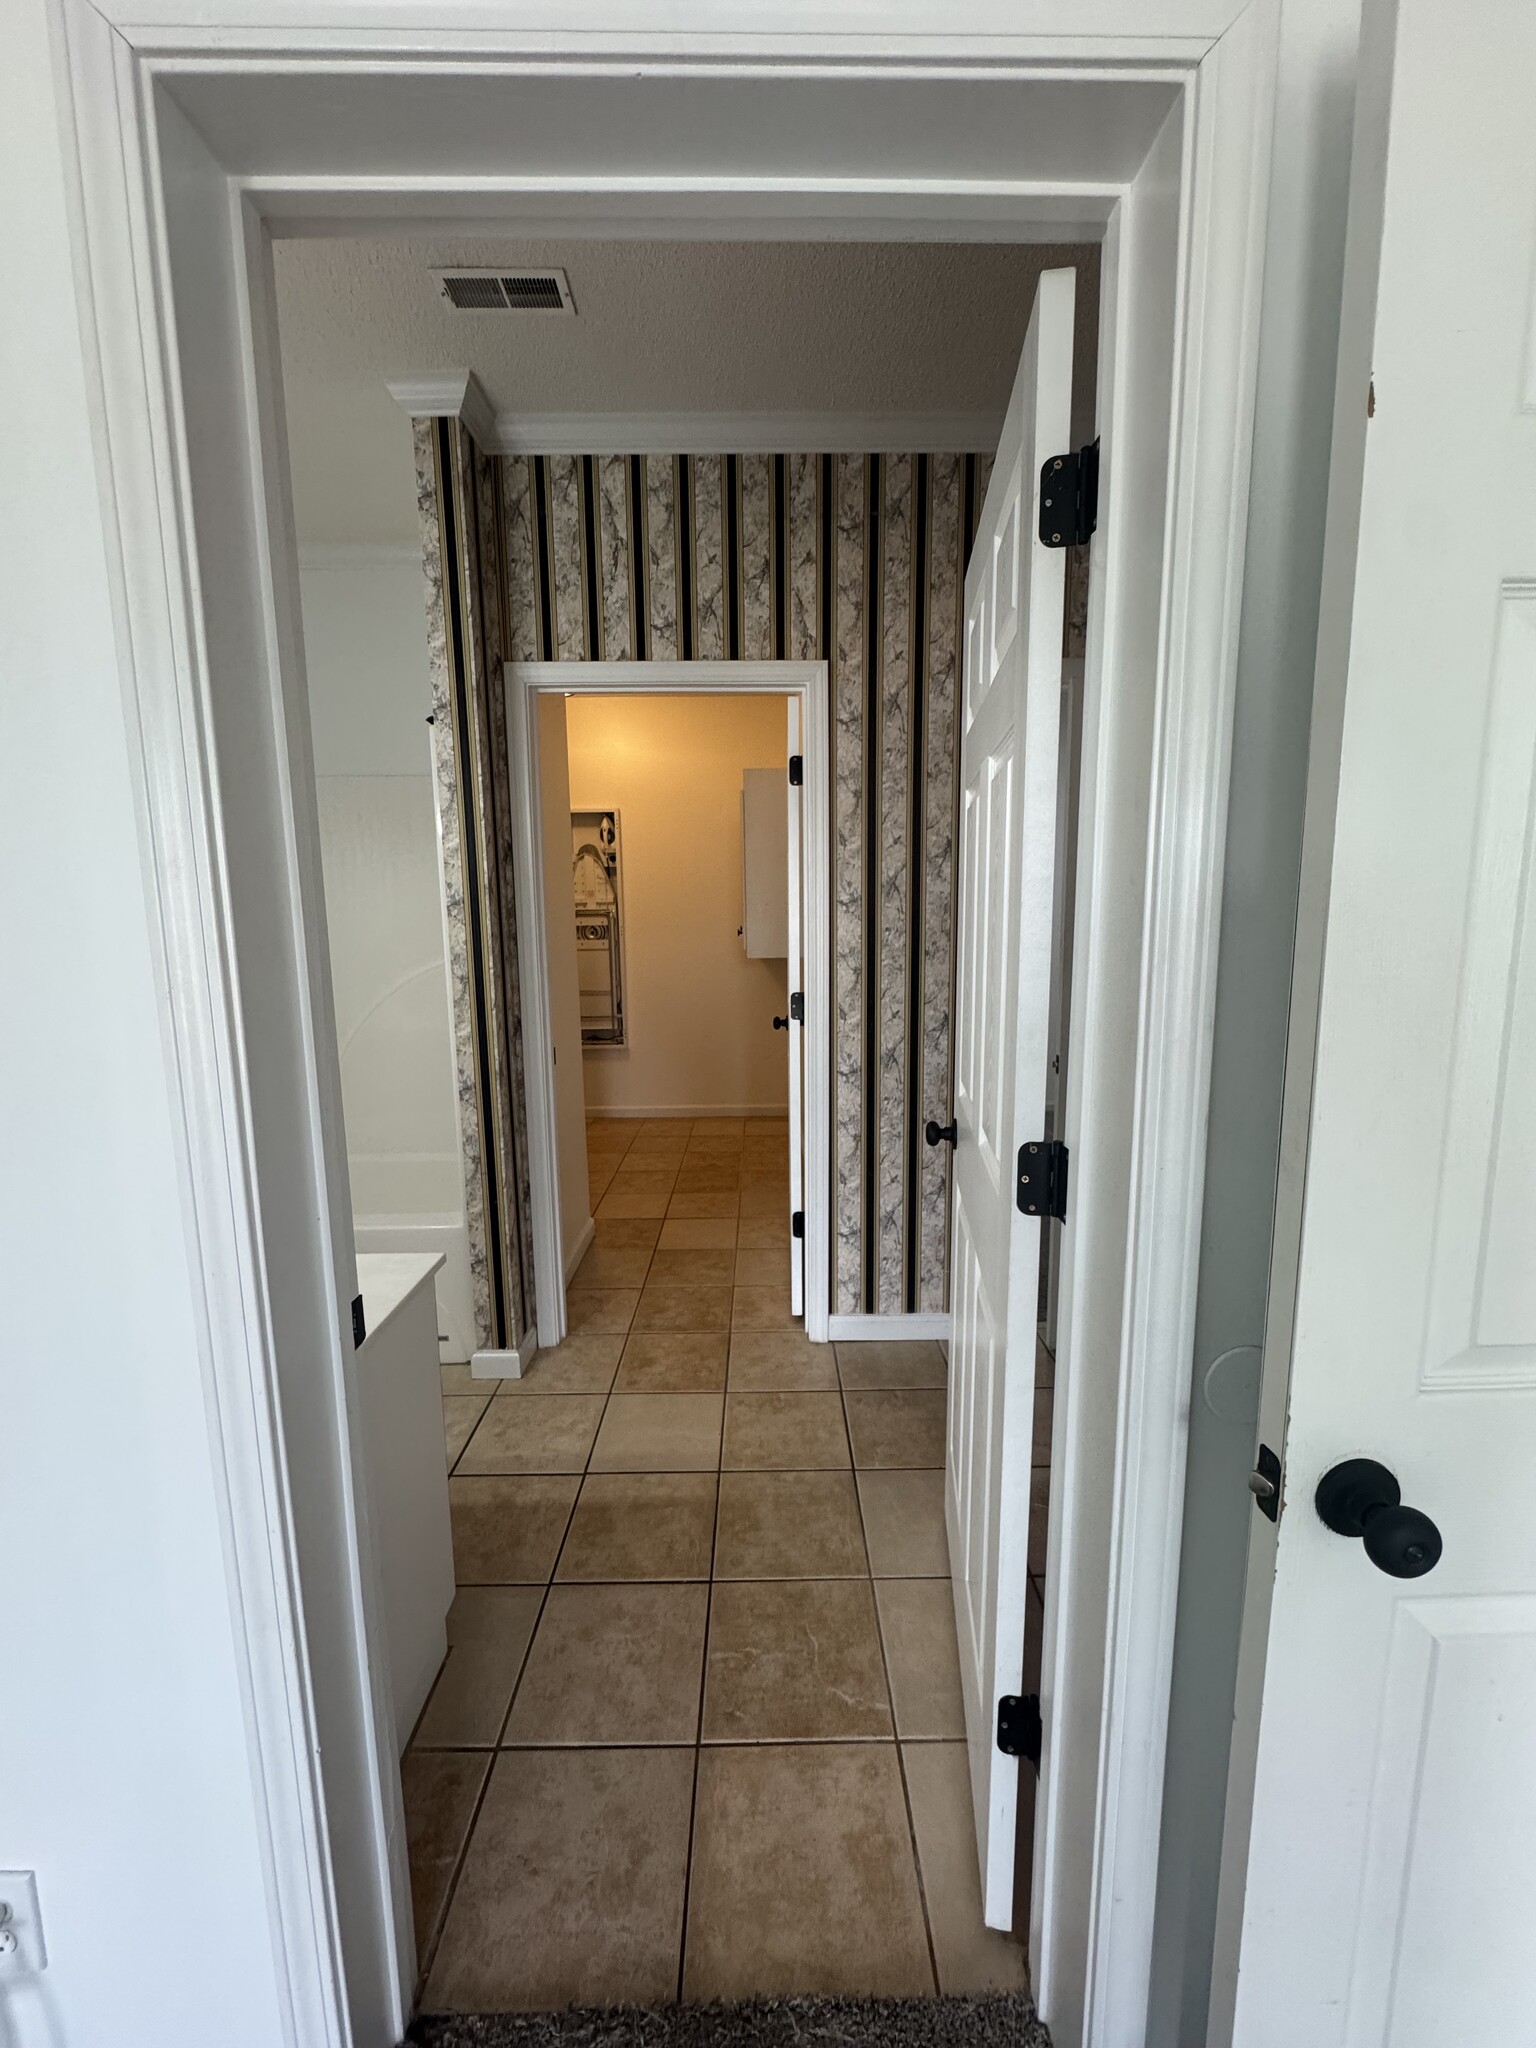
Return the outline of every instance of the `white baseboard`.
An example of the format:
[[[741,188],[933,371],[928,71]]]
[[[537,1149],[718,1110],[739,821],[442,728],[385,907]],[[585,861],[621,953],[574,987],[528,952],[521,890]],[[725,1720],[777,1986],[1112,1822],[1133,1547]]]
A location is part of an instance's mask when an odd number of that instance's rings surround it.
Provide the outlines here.
[[[537,1353],[537,1338],[530,1332],[519,1349],[478,1350],[473,1353],[470,1362],[471,1376],[493,1378],[522,1378]]]
[[[732,1117],[788,1119],[788,1103],[775,1106],[731,1104],[717,1105],[665,1105],[619,1106],[596,1103],[589,1099],[587,1103],[587,1119],[615,1120],[684,1118],[697,1119]]]
[[[564,1279],[568,1286],[578,1266],[593,1242],[595,1234],[594,1220],[589,1216],[574,1242],[566,1251],[564,1261]]]
[[[951,1335],[952,1319],[949,1313],[914,1313],[887,1315],[833,1315],[829,1317],[828,1334],[831,1341],[947,1341]]]

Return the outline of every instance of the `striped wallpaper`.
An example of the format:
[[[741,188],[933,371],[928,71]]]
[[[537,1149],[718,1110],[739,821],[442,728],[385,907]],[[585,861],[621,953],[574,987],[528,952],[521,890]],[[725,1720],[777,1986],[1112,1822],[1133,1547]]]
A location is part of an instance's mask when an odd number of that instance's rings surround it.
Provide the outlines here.
[[[831,671],[833,827],[833,1313],[894,1315],[946,1307],[949,1153],[923,1144],[924,1121],[950,1114],[956,780],[955,703],[961,655],[964,566],[991,472],[987,455],[899,454],[486,458],[484,542],[500,573],[502,654],[518,660],[825,659]],[[1085,561],[1069,565],[1069,644],[1081,634]]]
[[[456,420],[418,419],[414,434],[431,674],[434,786],[440,843],[466,1226],[479,1349],[516,1349],[536,1318],[512,843],[510,770],[499,649],[505,643],[499,472]]]
[[[867,456],[505,457],[502,466],[512,659],[827,659],[831,671],[833,828],[833,1312],[891,1314],[944,1307],[948,1221],[948,1154],[922,1144],[925,1118],[949,1119],[955,780],[953,725],[965,555],[986,488],[990,458],[949,454]]]

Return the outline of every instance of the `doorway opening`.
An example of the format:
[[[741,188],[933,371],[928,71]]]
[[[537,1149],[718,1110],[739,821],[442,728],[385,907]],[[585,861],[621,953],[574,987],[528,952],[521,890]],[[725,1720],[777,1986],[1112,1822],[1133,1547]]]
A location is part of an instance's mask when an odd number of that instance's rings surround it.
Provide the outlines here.
[[[573,1311],[567,1290],[584,1294],[581,1260],[620,1224],[662,1218],[677,1225],[749,1219],[751,1286],[770,1291],[728,1303],[722,1294],[713,1311],[726,1323],[754,1314],[762,1327],[801,1327],[810,1342],[825,1342],[831,1233],[828,672],[824,663],[511,663],[505,672],[515,810],[521,823],[518,916],[527,939],[523,986],[538,1344],[557,1346],[591,1305]],[[726,1156],[668,1178],[667,1161],[713,1149],[758,1154],[751,1184],[732,1184]],[[775,1119],[776,1133],[745,1126]]]
[[[825,1299],[824,1206],[824,1098],[827,1067],[825,665],[650,664],[617,694],[613,667],[550,663],[507,671],[514,786],[528,817],[521,934],[531,1126],[552,1141],[549,1188],[534,1188],[535,1235],[556,1224],[566,1326],[547,1330],[542,1273],[539,1350],[490,1397],[451,1477],[460,1583],[452,1655],[403,1762],[412,1842],[459,1840],[461,1859],[417,1884],[425,2010],[698,2000],[791,1992],[904,1996],[1024,1987],[1024,1944],[983,1926],[944,1524],[945,1350],[935,1339],[826,1342],[793,1292],[795,1250],[806,1253],[805,1299]],[[473,1763],[446,1754],[463,1740],[496,1747]],[[486,1676],[491,1643],[521,1667]],[[802,1142],[807,1164],[797,1202],[793,1159]]]
[[[186,1137],[210,1398],[216,1412],[254,1768],[263,1792],[274,1950],[301,2036],[392,2037],[411,1951],[400,1915],[398,1807],[385,1769],[389,1716],[366,1693],[377,1596],[366,1536],[348,1522],[359,1465],[348,1422],[355,1365],[345,1315],[352,1254],[315,904],[313,804],[307,792],[269,257],[272,236],[376,208],[399,223],[502,208],[521,219],[736,220],[816,239],[864,231],[903,237],[936,217],[954,238],[1071,228],[1105,241],[1103,432],[1113,485],[1089,663],[1097,701],[1089,757],[1091,882],[1072,1117],[1096,1170],[1073,1217],[1066,1354],[1106,1360],[1100,1388],[1075,1380],[1062,1438],[1076,1498],[1090,1452],[1111,1472],[1111,1543],[1053,1543],[1051,1577],[1071,1582],[1049,1663],[1060,1757],[1044,1831],[1041,2002],[1071,2036],[1138,2033],[1156,1820],[1183,1439],[1180,1338],[1192,1293],[1225,763],[1260,254],[1252,233],[1266,140],[1270,47],[1256,9],[1157,47],[1110,38],[1089,62],[1065,32],[973,48],[973,68],[942,69],[914,42],[909,69],[893,71],[884,42],[807,46],[808,72],[749,51],[725,79],[685,33],[662,61],[548,54],[499,31],[436,71],[368,27],[344,50],[300,29],[216,58],[179,28],[141,42],[84,9],[69,15],[92,315],[101,364],[126,668]],[[444,185],[447,134],[463,195]]]
[[[1001,1434],[974,1415],[949,1425],[949,1153],[921,1136],[925,1111],[974,1129],[951,1081],[958,923],[988,878],[962,861],[955,831],[959,740],[1002,643],[999,591],[1033,585],[1035,462],[1015,435],[1000,477],[992,454],[498,457],[462,417],[415,422],[418,492],[430,496],[428,612],[468,588],[434,655],[432,734],[449,958],[495,950],[474,1035],[489,1042],[487,1105],[512,1104],[505,1230],[516,1345],[483,1344],[446,1382],[455,1580],[445,1664],[402,1758],[422,1993],[429,2009],[757,1994],[1022,1988],[1034,1857],[1032,1754],[1009,1758],[1004,1814],[993,1814],[992,1711],[956,1654],[956,1524],[1012,1522],[1033,1568],[1012,1574],[996,1684],[1036,1701],[1042,1686],[1052,1360],[1026,1285],[1008,1331],[1012,1409],[1009,1457],[981,1499],[960,1438]],[[687,1793],[687,1831],[663,1828],[651,1923],[607,1957],[560,1897],[603,1895],[625,1862],[540,1833],[565,1796],[541,1777],[557,1748],[605,1843],[627,1832],[623,1790],[604,1775],[616,1748],[691,1752],[664,1802]],[[1010,251],[1021,327],[1048,281],[1053,310],[1049,446],[1068,445],[1075,383],[1091,425],[1094,252]],[[1046,825],[1025,882],[1047,913],[1027,992],[1055,1051],[1046,1116],[1064,1084],[1071,878]],[[1079,545],[1071,607],[1060,553],[1038,599],[1031,673],[1081,661],[1087,565]],[[739,1800],[735,1751],[779,1772],[774,1814],[801,1816],[740,1854],[748,1822],[698,1826],[705,1788]],[[817,1844],[806,1814],[837,1814],[837,1785],[803,1783],[811,1768],[877,1772],[876,1806],[906,1823]],[[753,1896],[751,1872],[802,1867],[844,1900],[835,1939],[805,1914],[796,1888]],[[698,658],[712,611],[726,640],[802,636],[816,660]],[[829,1096],[838,1086],[859,1124],[843,1160],[874,1142],[852,1207],[833,1167]],[[633,656],[670,606],[682,659]],[[846,799],[836,917],[831,819],[834,761]],[[1069,750],[1048,794],[1063,822],[1076,814]],[[1041,1321],[1053,1299],[1058,1229],[1041,1246]],[[1010,913],[992,912],[988,959],[1017,949]],[[992,877],[1018,863],[993,822],[983,858]],[[1059,745],[1042,727],[1027,744],[1031,777]],[[830,998],[837,965],[848,989],[835,1053]],[[984,1024],[990,1071],[1009,1027],[1001,1013]],[[494,660],[529,639],[546,658]],[[966,1598],[993,1601],[969,1562]]]

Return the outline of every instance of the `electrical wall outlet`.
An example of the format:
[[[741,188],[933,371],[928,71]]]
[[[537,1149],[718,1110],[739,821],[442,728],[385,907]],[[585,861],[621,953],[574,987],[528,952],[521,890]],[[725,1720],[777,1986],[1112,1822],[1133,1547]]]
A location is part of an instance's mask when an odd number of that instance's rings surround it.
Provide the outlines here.
[[[43,1971],[47,1960],[39,1909],[35,1874],[30,1871],[0,1871],[0,1983],[8,1976]]]

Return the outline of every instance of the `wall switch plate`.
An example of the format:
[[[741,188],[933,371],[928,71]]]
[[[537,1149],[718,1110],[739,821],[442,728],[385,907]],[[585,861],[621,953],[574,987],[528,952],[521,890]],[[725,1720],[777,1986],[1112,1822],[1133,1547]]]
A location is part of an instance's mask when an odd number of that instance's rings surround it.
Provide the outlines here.
[[[7,1976],[44,1970],[47,1960],[39,1909],[35,1873],[28,1871],[0,1871],[0,1982]]]

